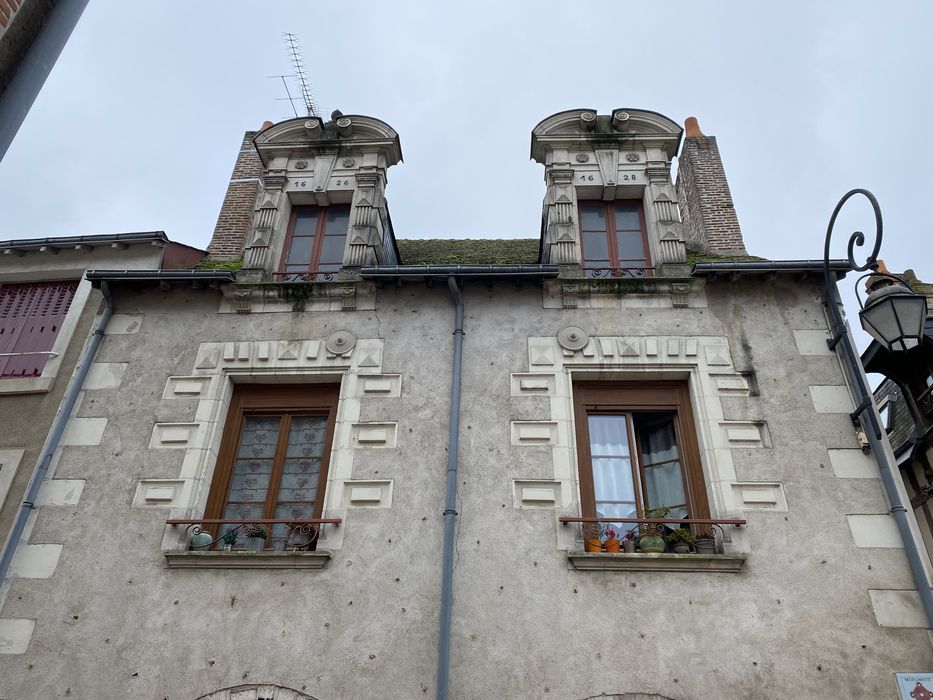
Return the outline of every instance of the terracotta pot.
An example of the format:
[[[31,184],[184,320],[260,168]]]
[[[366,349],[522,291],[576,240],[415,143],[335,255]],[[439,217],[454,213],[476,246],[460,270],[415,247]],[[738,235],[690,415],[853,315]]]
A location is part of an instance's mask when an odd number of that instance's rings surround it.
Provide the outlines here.
[[[585,552],[598,552],[602,551],[601,546],[601,542],[597,537],[592,539],[585,539]]]
[[[620,541],[616,539],[607,539],[604,544],[606,552],[612,552],[616,553],[620,552]]]

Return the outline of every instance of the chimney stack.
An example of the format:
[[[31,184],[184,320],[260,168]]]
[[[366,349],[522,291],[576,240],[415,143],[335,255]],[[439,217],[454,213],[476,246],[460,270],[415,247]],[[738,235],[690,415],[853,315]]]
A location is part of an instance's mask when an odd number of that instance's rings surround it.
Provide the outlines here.
[[[705,252],[730,255],[747,255],[740,228],[715,137],[702,134],[696,117],[689,117],[685,122],[684,141],[678,161],[676,188],[681,207],[681,212],[689,247]]]
[[[245,133],[215,228],[212,239],[207,249],[209,258],[215,260],[235,260],[242,256],[247,236],[252,226],[255,205],[261,182],[262,164],[253,143],[253,138],[257,132],[249,131]]]

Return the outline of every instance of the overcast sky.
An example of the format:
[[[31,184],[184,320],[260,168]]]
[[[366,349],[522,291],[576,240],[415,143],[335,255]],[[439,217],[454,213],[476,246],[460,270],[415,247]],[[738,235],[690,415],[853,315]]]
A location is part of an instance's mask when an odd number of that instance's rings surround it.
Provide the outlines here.
[[[933,281],[928,211],[933,193],[933,147],[927,134],[933,113],[933,2],[707,2],[657,3],[601,2],[341,3],[145,0],[92,0],[0,168],[3,215],[0,239],[163,229],[174,240],[204,248],[209,241],[243,131],[293,116],[280,80],[266,77],[290,72],[282,32],[298,34],[316,99],[327,115],[334,109],[380,117],[399,131],[405,162],[390,170],[388,195],[397,237],[537,237],[540,224],[543,168],[529,160],[530,131],[539,120],[561,110],[584,107],[607,113],[620,106],[658,111],[679,122],[695,114],[704,132],[717,137],[749,252],[774,259],[821,258],[826,222],[837,199],[851,187],[869,187],[881,202],[887,227],[882,255],[894,271],[913,266],[922,278]],[[851,228],[871,226],[867,209],[857,207],[836,235],[835,255],[842,257]]]

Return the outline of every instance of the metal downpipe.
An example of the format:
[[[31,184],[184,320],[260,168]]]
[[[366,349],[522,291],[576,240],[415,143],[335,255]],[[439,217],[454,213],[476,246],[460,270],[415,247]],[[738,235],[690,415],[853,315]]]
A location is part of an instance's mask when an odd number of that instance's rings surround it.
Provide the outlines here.
[[[457,476],[460,412],[464,304],[462,292],[451,275],[448,279],[448,287],[455,304],[454,348],[452,373],[446,494],[444,517],[444,532],[439,643],[438,641],[437,700],[448,699],[450,637],[451,633],[452,589],[454,561],[454,544],[456,517]]]
[[[0,590],[6,581],[11,563],[30,516],[36,508],[35,502],[61,438],[98,349],[103,339],[104,331],[113,313],[114,308],[112,296],[107,282],[102,282],[101,288],[105,301],[105,308],[95,323],[92,333],[83,353],[72,375],[28,484],[20,509],[16,514],[9,533],[0,556]]]
[[[89,0],[57,0],[49,11],[44,23],[17,67],[13,76],[0,96],[0,161],[4,157],[9,147],[79,20]]]

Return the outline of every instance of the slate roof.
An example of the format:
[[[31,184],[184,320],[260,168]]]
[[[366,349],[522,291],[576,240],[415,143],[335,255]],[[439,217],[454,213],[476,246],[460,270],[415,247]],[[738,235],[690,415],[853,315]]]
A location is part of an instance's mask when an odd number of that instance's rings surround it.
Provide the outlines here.
[[[889,379],[884,379],[874,392],[875,401],[880,403],[885,397],[889,397],[888,404],[888,414],[887,425],[883,426],[886,430],[893,449],[896,455],[908,447],[913,433],[915,424],[905,399],[899,387]]]
[[[538,260],[540,242],[538,238],[525,238],[521,239],[400,239],[396,241],[402,265],[443,265],[466,264],[536,264]]]

